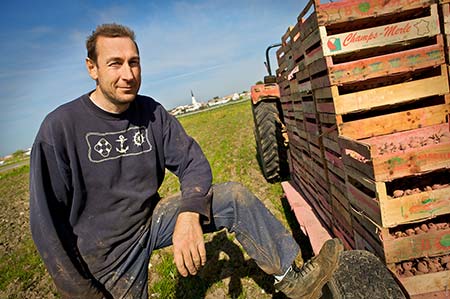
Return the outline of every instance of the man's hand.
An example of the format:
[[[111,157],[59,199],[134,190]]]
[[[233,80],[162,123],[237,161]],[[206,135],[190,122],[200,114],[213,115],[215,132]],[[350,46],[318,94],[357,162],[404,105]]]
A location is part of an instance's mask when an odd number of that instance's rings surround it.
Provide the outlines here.
[[[206,252],[203,237],[203,232],[200,224],[199,217],[200,217],[198,213],[188,212],[183,212],[179,214],[176,222],[172,239],[175,263],[180,274],[185,277],[189,274],[196,275],[199,268],[206,263]]]

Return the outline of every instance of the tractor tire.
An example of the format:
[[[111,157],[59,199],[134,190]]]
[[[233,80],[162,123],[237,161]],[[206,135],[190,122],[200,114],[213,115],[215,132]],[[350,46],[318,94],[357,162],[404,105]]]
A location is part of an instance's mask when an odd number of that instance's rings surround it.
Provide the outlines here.
[[[276,101],[259,101],[256,105],[252,105],[252,109],[254,118],[255,130],[255,136],[258,160],[265,179],[270,182],[278,180],[285,172],[287,161],[287,149],[284,143],[284,139],[282,135],[282,126],[279,112]]]
[[[348,299],[352,298],[365,299],[404,299],[409,297],[391,273],[381,261],[373,254],[367,251],[361,250],[352,250],[342,252],[340,256],[338,267],[329,282],[324,286],[321,299]]]

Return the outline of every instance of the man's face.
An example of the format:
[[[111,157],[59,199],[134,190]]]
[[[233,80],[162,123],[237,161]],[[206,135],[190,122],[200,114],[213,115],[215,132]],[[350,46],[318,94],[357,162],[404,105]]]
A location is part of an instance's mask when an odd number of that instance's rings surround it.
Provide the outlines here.
[[[118,37],[112,38],[100,36],[97,40],[96,46],[97,56],[97,63],[91,62],[91,66],[88,65],[89,72],[92,78],[97,81],[97,93],[96,95],[97,99],[107,105],[112,104],[117,107],[126,106],[135,99],[141,84],[141,71],[139,53],[134,43],[130,38],[124,37]]]

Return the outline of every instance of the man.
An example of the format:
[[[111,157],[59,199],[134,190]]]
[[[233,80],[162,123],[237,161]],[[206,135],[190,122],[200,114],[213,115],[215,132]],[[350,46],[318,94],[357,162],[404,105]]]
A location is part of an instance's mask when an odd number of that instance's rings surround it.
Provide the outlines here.
[[[197,143],[187,135],[177,120],[153,99],[138,94],[141,81],[140,57],[134,34],[129,28],[114,23],[98,26],[87,41],[87,71],[96,84],[95,90],[59,107],[48,115],[42,124],[33,146],[31,161],[30,192],[30,221],[33,238],[47,268],[63,298],[147,298],[148,264],[152,250],[173,244],[174,261],[181,276],[195,275],[206,261],[203,233],[225,228],[236,233],[236,237],[248,253],[266,273],[275,275],[276,288],[295,298],[319,298],[322,287],[334,271],[342,244],[336,239],[328,241],[317,256],[300,269],[292,265],[300,249],[290,235],[255,196],[238,183],[228,183],[211,186],[212,178],[209,164]],[[164,178],[166,168],[178,175],[181,186],[181,194],[160,201],[157,191]]]

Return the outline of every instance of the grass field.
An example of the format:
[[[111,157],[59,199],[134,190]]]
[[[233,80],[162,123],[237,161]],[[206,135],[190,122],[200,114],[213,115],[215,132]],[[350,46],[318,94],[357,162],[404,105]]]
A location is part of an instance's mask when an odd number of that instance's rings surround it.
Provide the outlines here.
[[[295,223],[284,198],[280,183],[268,184],[264,179],[257,163],[250,102],[242,102],[180,118],[181,122],[188,133],[196,139],[203,149],[212,166],[215,183],[230,181],[241,182],[257,195],[282,223],[289,227],[289,223],[295,230]],[[271,277],[264,274],[244,253],[232,235],[222,231],[205,237],[209,261],[196,277],[183,278],[178,275],[172,259],[171,248],[159,250],[152,255],[150,270],[150,298],[264,298],[283,297],[279,294],[273,294]],[[34,247],[29,230],[28,177],[29,167],[25,166],[1,174],[0,179],[0,263],[0,298],[58,298],[56,291]],[[179,185],[176,178],[171,174],[167,174],[166,180],[160,190],[162,197],[179,191]]]

